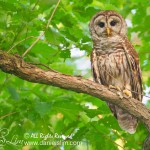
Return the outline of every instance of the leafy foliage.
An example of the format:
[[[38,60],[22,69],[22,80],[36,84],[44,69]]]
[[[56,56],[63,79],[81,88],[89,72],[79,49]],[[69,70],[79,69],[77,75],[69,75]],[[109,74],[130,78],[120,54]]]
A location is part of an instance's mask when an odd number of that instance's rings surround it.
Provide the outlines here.
[[[85,94],[80,94],[73,92],[50,86],[30,83],[22,80],[12,75],[5,74],[1,70],[0,75],[0,105],[1,109],[0,114],[0,134],[1,148],[6,150],[31,149],[39,150],[41,148],[46,150],[57,149],[95,150],[99,149],[106,150],[128,149],[133,149],[140,150],[143,142],[147,134],[147,132],[143,124],[139,124],[137,131],[134,135],[130,135],[120,129],[117,122],[110,112],[105,102]],[[51,21],[48,29],[45,28],[56,5],[57,0],[25,0],[0,0],[0,46],[2,50],[12,53],[18,53],[21,55],[30,47],[43,30],[45,34],[24,58],[27,61],[35,63],[42,63],[54,69],[67,74],[76,75],[82,75],[87,78],[91,77],[90,67],[87,65],[89,61],[89,57],[92,47],[91,39],[89,34],[88,25],[90,18],[97,12],[101,10],[116,10],[125,17],[130,25],[129,30],[129,36],[139,54],[143,75],[143,85],[147,92],[150,85],[150,55],[149,51],[150,47],[150,2],[137,0],[116,0],[99,1],[97,0],[83,0],[79,2],[75,0],[62,0],[56,11],[54,16]],[[46,142],[50,141],[56,142],[60,139],[62,142],[77,141],[81,142],[81,144],[70,144],[66,145],[56,144],[31,144],[27,145],[21,141],[39,142],[43,141],[39,134],[47,135],[48,134],[54,136],[43,140]],[[59,138],[54,134],[66,136],[72,135],[71,138]]]

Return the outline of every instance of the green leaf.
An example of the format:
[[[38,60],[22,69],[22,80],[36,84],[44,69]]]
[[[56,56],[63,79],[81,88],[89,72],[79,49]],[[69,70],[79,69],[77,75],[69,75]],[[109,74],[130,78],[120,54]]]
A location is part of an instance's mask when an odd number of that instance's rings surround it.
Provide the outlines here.
[[[7,88],[11,96],[14,100],[19,100],[19,95],[16,89],[13,87],[8,86]]]
[[[41,117],[45,117],[43,116],[47,114],[50,112],[52,104],[47,102],[36,102],[35,106],[35,110],[39,113]]]
[[[60,102],[55,102],[53,105],[53,109],[56,110],[58,111],[56,112],[61,112],[62,113],[66,116],[71,120],[73,120],[77,118],[77,116],[82,109],[81,110],[81,106],[73,102],[65,101],[58,101]]]

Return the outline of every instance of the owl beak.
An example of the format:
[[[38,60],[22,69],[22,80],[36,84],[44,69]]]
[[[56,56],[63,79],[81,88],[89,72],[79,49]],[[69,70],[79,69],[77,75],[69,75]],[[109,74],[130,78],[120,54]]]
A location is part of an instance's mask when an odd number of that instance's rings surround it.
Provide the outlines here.
[[[108,36],[112,35],[111,34],[111,32],[110,28],[107,27],[106,30]]]

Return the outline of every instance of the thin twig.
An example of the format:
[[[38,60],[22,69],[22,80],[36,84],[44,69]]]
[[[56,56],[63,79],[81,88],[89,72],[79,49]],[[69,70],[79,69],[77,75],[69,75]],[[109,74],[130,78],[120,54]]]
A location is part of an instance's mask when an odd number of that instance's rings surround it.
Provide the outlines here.
[[[21,31],[21,28],[19,34],[18,32],[14,39],[11,45],[14,45],[12,44],[16,42],[15,41],[20,33],[25,29],[26,25],[24,25]],[[31,10],[33,11],[38,3],[39,3],[40,0],[37,0],[37,1]],[[8,51],[8,54],[16,45],[15,43],[15,45],[11,47]],[[22,42],[26,40],[28,38],[24,38],[26,39],[22,40]],[[21,43],[20,41],[17,45],[20,43]]]
[[[37,5],[38,4],[40,0],[37,0],[37,1],[33,7],[32,10],[34,10]]]
[[[28,39],[32,38],[36,38],[38,37],[30,36],[28,37],[27,37],[24,39],[20,41],[19,41],[10,48],[7,52],[8,53],[15,47],[19,44]],[[48,41],[44,39],[45,43],[46,41],[47,43],[58,47],[60,45],[58,45],[51,43]],[[57,51],[57,53],[58,53],[58,52]]]
[[[57,71],[52,69],[46,65],[41,63],[32,63],[30,64],[43,66],[49,70],[50,70],[54,72],[58,72]]]
[[[22,57],[24,57],[31,49],[42,37],[45,33],[45,31],[43,31],[40,35],[32,44],[23,54]],[[61,0],[58,0],[58,1],[55,8],[54,9],[50,17],[46,26],[46,30],[48,28],[51,21],[56,11],[56,9],[57,9],[59,4]]]
[[[19,44],[28,39],[33,38],[37,38],[33,36],[28,36],[30,37],[27,37],[24,39],[18,42],[11,47],[7,52],[8,53],[15,47]]]
[[[18,112],[12,112],[10,113],[0,117],[0,119],[2,119],[9,116],[17,113]]]

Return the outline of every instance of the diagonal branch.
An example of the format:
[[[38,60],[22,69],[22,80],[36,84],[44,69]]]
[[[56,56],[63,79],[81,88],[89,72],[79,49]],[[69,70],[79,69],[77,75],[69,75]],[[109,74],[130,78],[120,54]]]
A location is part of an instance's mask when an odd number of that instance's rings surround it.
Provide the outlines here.
[[[112,92],[106,87],[98,84],[89,80],[78,77],[68,75],[53,71],[54,70],[44,70],[32,64],[25,62],[20,56],[16,55],[11,55],[3,51],[0,51],[0,69],[4,72],[11,74],[13,74],[18,77],[24,80],[35,83],[45,84],[54,86],[69,90],[75,91],[75,92],[88,94],[90,95],[98,98],[105,101],[110,102],[120,107],[136,117],[144,123],[149,131],[150,133],[150,110],[145,107],[141,102],[135,99],[131,98],[127,99],[127,98],[120,99],[120,97],[116,94]],[[144,150],[149,150],[150,148],[150,139],[149,137],[146,141]]]

